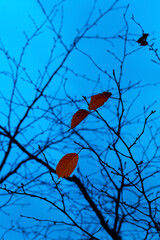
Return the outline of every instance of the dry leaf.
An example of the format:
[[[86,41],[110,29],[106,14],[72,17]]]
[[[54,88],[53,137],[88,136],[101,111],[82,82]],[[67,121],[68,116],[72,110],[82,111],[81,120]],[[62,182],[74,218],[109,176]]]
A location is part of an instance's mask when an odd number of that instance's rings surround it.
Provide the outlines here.
[[[73,129],[75,127],[83,120],[88,116],[89,113],[90,112],[84,109],[81,109],[77,111],[73,116],[71,122],[71,129]]]
[[[62,157],[62,158],[59,162],[56,168],[56,172],[58,176],[58,178],[62,177],[63,178],[68,178],[74,170],[76,167],[78,160],[79,157],[78,154],[74,153],[69,153]]]
[[[91,99],[88,109],[91,110],[95,110],[103,105],[109,98],[112,94],[113,93],[108,92],[105,92],[98,94],[91,97]]]
[[[138,39],[137,41],[141,46],[145,46],[148,45],[147,38],[149,34],[147,34],[143,33],[143,36]]]

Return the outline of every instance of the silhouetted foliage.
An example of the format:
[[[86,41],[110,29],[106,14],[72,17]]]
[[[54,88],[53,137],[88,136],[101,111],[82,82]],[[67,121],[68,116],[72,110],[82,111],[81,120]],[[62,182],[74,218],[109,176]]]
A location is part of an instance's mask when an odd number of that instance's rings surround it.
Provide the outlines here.
[[[149,34],[147,34],[143,33],[142,37],[140,37],[137,41],[141,46],[145,46],[148,45],[147,38]]]

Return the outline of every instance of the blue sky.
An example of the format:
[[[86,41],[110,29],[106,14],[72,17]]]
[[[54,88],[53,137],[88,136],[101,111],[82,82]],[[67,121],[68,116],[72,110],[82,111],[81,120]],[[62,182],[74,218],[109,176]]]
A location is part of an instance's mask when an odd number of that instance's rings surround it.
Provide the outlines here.
[[[124,32],[118,32],[124,27],[124,20],[123,16],[124,8],[129,2],[126,0],[121,0],[117,5],[117,9],[107,15],[103,21],[98,22],[97,26],[86,34],[87,37],[97,35],[111,37],[116,35],[116,39],[101,40],[85,38],[80,41],[77,47],[70,55],[63,67],[59,72],[46,90],[46,94],[56,97],[57,105],[66,97],[63,86],[65,82],[65,89],[70,98],[76,100],[81,100],[83,95],[89,97],[94,94],[108,90],[112,90],[113,96],[117,97],[118,93],[114,83],[110,81],[107,75],[97,69],[94,64],[83,52],[87,53],[102,70],[106,70],[111,75],[114,68],[117,76],[119,75],[119,64],[113,55],[108,52],[108,50],[115,53],[121,59],[123,55],[124,40],[117,38],[118,34],[124,35]],[[157,61],[155,54],[146,47],[140,47],[136,41],[142,34],[141,28],[130,18],[134,15],[136,21],[142,25],[144,32],[149,33],[148,42],[153,43],[156,49],[159,45],[160,41],[159,14],[160,2],[156,0],[153,2],[149,0],[141,1],[136,0],[131,2],[126,16],[129,27],[129,39],[132,40],[127,46],[127,52],[135,50],[135,52],[127,57],[123,69],[122,87],[128,86],[128,82],[134,83],[140,81],[142,85],[149,85],[143,88],[124,94],[124,101],[127,109],[135,98],[136,100],[128,116],[128,121],[142,112],[145,105],[147,107],[156,101],[150,110],[156,110],[155,119],[159,117],[159,81],[160,69],[159,65],[152,62],[152,59]],[[13,83],[12,78],[16,76],[16,68],[14,64],[19,61],[21,53],[26,41],[26,35],[30,38],[35,30],[34,24],[39,27],[45,20],[45,17],[36,1],[30,0],[26,1],[22,0],[10,1],[12,0],[0,0],[0,40],[1,44],[12,58],[11,64],[9,65],[3,51],[0,52],[0,91],[6,98],[10,99],[13,87]],[[50,24],[46,23],[41,29],[38,35],[33,38],[25,50],[22,62],[23,72],[20,66],[17,87],[22,96],[21,98],[17,91],[14,100],[23,102],[23,97],[27,103],[31,102],[35,94],[35,87],[39,85],[39,80],[45,71],[53,44],[53,41],[56,37],[51,28]],[[78,1],[68,0],[54,12],[54,26],[57,32],[61,28],[62,40],[68,48],[77,34],[77,30],[82,31],[87,18],[94,1],[88,0],[87,5],[85,0]],[[28,204],[28,200],[31,205],[24,208],[18,205],[13,207],[11,204],[9,212],[10,216],[2,212],[0,216],[0,224],[10,228],[10,219],[14,222],[18,219],[25,226],[29,227],[35,221],[18,218],[20,214],[26,215],[29,213],[38,218],[52,218],[52,213],[49,212],[49,207],[42,203],[34,199],[22,199],[18,201]],[[61,138],[60,133],[66,131],[63,135],[67,135],[68,126],[60,127],[53,123],[52,113],[48,113],[47,118],[40,119],[37,125],[36,122],[28,131],[24,131],[27,141],[20,136],[16,139],[25,143],[42,130],[45,133],[37,137],[34,145],[25,146],[29,149],[36,149],[37,144],[50,136],[52,140],[55,137],[57,141]],[[79,148],[72,143],[79,138],[73,135],[70,139],[63,142],[46,151],[47,158],[52,166],[55,167],[61,157],[68,152],[78,151]],[[47,72],[44,76],[43,86],[62,60],[65,53],[65,48],[57,41],[53,53],[52,60]],[[92,154],[82,151],[81,156],[81,161],[78,166],[85,176],[90,176],[98,170],[98,163],[92,164]],[[90,131],[82,131],[86,139],[91,140],[95,145],[99,143],[100,149],[110,142],[111,138],[108,131],[97,140],[97,136]],[[63,117],[69,126],[72,115],[76,112],[77,107],[74,103],[68,107],[66,103],[63,109],[55,108],[54,112],[58,115]],[[135,138],[143,125],[144,116],[142,116],[142,122],[140,125],[134,124],[125,128],[124,133],[130,141]],[[1,176],[14,167],[13,158],[17,163],[25,156],[16,150],[11,153],[9,162],[4,169]],[[106,104],[104,108],[100,110],[109,121],[114,119],[112,111],[116,109],[117,100],[113,99],[113,106],[111,101]],[[18,108],[15,106],[11,118],[12,131],[19,120],[18,118],[23,116],[26,109],[22,106]],[[43,168],[39,169],[34,163],[30,163],[31,172],[22,168],[19,174],[32,174],[33,169],[38,172],[44,172],[44,177],[40,180],[50,182],[50,177]],[[6,102],[1,98],[1,110],[0,112],[2,125],[8,127],[7,117],[9,113],[9,109]],[[88,126],[90,129],[102,126],[94,116],[89,116],[82,124],[80,128]],[[99,14],[99,8],[102,11],[108,8],[110,4],[103,0],[99,0],[97,4],[95,12],[90,20],[91,23]],[[5,236],[5,240],[13,239],[22,240],[22,235],[13,231],[9,231]],[[48,15],[52,8],[53,1],[42,1],[42,3]],[[35,107],[48,108],[46,100],[40,100]],[[48,188],[38,186],[39,190],[45,190],[46,194],[51,191],[52,187]],[[84,101],[77,104],[79,108],[87,108],[87,104]],[[62,179],[62,186],[70,190],[70,185]],[[31,120],[35,114],[41,116],[37,109],[30,114]],[[26,70],[35,86],[28,81],[25,71]],[[55,215],[58,220],[63,216],[57,211]],[[140,153],[135,149],[134,155],[138,158]],[[110,152],[107,157],[111,159],[115,156]],[[60,230],[57,226],[56,237],[60,235]],[[8,184],[12,187],[12,181],[17,181],[13,178]],[[50,125],[54,131],[49,134],[49,130]],[[147,142],[147,135],[141,141]],[[67,67],[72,70],[65,73]],[[24,126],[28,124],[30,120],[23,124]],[[116,162],[111,164],[116,168]],[[8,72],[13,74],[10,78]],[[109,136],[106,141],[105,134]],[[77,169],[73,174],[78,174]],[[4,203],[6,198],[2,196]],[[54,3],[59,3],[59,1],[54,1]],[[16,183],[20,184],[19,179]],[[114,126],[117,123],[113,121]],[[34,190],[34,184],[31,189]],[[55,101],[52,105],[56,105]]]

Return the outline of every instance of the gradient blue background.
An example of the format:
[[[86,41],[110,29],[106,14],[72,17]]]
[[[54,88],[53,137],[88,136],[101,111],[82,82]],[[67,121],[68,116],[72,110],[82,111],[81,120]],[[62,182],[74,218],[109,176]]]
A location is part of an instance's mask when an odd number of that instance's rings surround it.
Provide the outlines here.
[[[34,19],[37,25],[41,24],[44,20],[44,16],[36,1],[30,0],[25,1],[23,0],[0,0],[0,39],[8,53],[18,61],[22,48],[25,42],[24,32],[29,36],[34,32],[34,26],[31,19]],[[159,23],[160,17],[159,13],[160,7],[160,0],[143,0],[127,1],[123,0],[118,3],[118,6],[125,6],[130,3],[129,9],[127,13],[127,19],[129,23],[129,32],[133,34],[129,38],[137,40],[141,35],[141,29],[130,19],[133,13],[135,18],[142,26],[145,32],[150,34],[148,40],[155,43],[155,47],[158,48],[160,43],[160,30]],[[130,80],[131,82],[142,81],[140,85],[157,84],[160,82],[160,66],[149,60],[153,59],[156,60],[154,53],[142,47],[139,51],[135,52],[125,64],[124,70],[123,81],[124,87]],[[86,79],[80,78],[77,82],[73,75],[69,74],[66,86],[67,92],[71,97],[79,99],[83,95],[90,96],[95,86],[99,73],[95,69],[92,63],[83,55],[74,51],[65,64],[76,71],[81,74],[86,74],[92,81],[86,83]],[[27,49],[23,61],[23,66],[25,66],[33,79],[37,79],[39,70],[43,71],[47,61],[52,43],[52,34],[47,25],[42,31],[31,43]],[[82,27],[94,1],[88,0],[69,0],[64,2],[64,18],[62,34],[63,40],[68,47],[76,35],[76,29]],[[85,51],[92,56],[94,60],[110,73],[114,67],[116,73],[119,71],[114,58],[107,53],[107,49],[112,49],[121,56],[122,41],[116,39],[114,47],[108,42],[103,41],[98,46],[95,39],[88,42],[82,40],[78,46],[81,50]],[[36,217],[52,218],[45,203],[39,203],[34,199],[30,199],[31,205],[23,209],[19,206],[10,208],[10,215],[0,212],[0,225],[5,225],[7,229],[13,221],[19,220],[19,214],[27,215],[31,214]],[[153,110],[156,110],[156,117],[159,116],[160,85],[155,86],[149,86],[141,89],[140,95],[130,114],[130,120],[134,115],[142,112],[144,105],[146,107],[154,102]],[[96,31],[100,34],[111,36],[123,27],[123,16],[121,10],[117,10],[106,18],[106,25],[99,25]],[[10,96],[13,84],[11,79],[0,74],[0,92],[6,97]],[[34,93],[34,89],[20,81],[19,88],[26,101],[30,101]],[[102,73],[100,80],[100,84],[95,91],[104,91],[111,86]],[[8,65],[1,50],[0,55],[0,72],[8,71]],[[3,239],[7,240],[14,239],[21,240],[22,236],[10,230]],[[60,83],[58,77],[47,91],[49,92],[56,91],[59,87]],[[55,166],[64,154],[57,151],[54,154]],[[43,1],[42,3],[45,9],[49,12],[52,5],[52,1]],[[103,0],[97,1],[102,10],[106,8],[110,5]],[[81,168],[87,175],[88,164],[85,160],[82,160]],[[137,93],[133,92],[133,96],[129,94],[125,96],[128,101],[128,106]],[[1,113],[6,111],[6,106],[4,101],[0,98]],[[74,105],[72,109],[65,109],[66,111],[71,111],[70,116],[65,119],[69,122],[70,117],[77,110]],[[50,75],[58,64],[60,60],[56,60],[49,70]],[[60,46],[56,48],[56,56],[62,53],[64,49]],[[130,131],[136,135],[140,129],[131,128],[127,131]],[[1,114],[1,125],[7,124],[5,117]],[[21,219],[29,227],[32,220]],[[63,99],[64,95],[63,90],[59,92],[57,97]],[[55,18],[55,26],[59,24],[59,17]],[[138,49],[137,43],[133,43],[133,48]],[[57,219],[61,219],[61,214],[57,212]],[[90,172],[94,172],[96,168],[92,166]],[[61,228],[56,230],[57,237]],[[19,113],[21,115],[24,109],[21,109]],[[93,122],[90,116],[89,121]],[[24,204],[28,204],[27,200]],[[1,235],[1,227],[0,229],[0,237]],[[17,120],[15,118],[15,125]]]

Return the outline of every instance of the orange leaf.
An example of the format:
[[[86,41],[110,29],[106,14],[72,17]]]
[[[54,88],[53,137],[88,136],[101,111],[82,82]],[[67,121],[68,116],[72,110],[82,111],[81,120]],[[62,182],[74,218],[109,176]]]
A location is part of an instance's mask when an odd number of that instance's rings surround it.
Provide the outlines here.
[[[108,92],[105,92],[98,94],[91,97],[91,99],[88,109],[91,110],[95,110],[103,105],[109,98],[112,94],[113,93]]]
[[[76,167],[78,160],[79,157],[78,154],[74,153],[71,153],[67,154],[63,157],[62,158],[59,162],[56,168],[56,172],[58,176],[58,178],[62,177],[63,178],[68,178],[74,170]]]
[[[73,116],[71,122],[71,129],[73,129],[75,127],[83,120],[88,116],[89,113],[90,112],[84,109],[81,109],[77,111]]]

